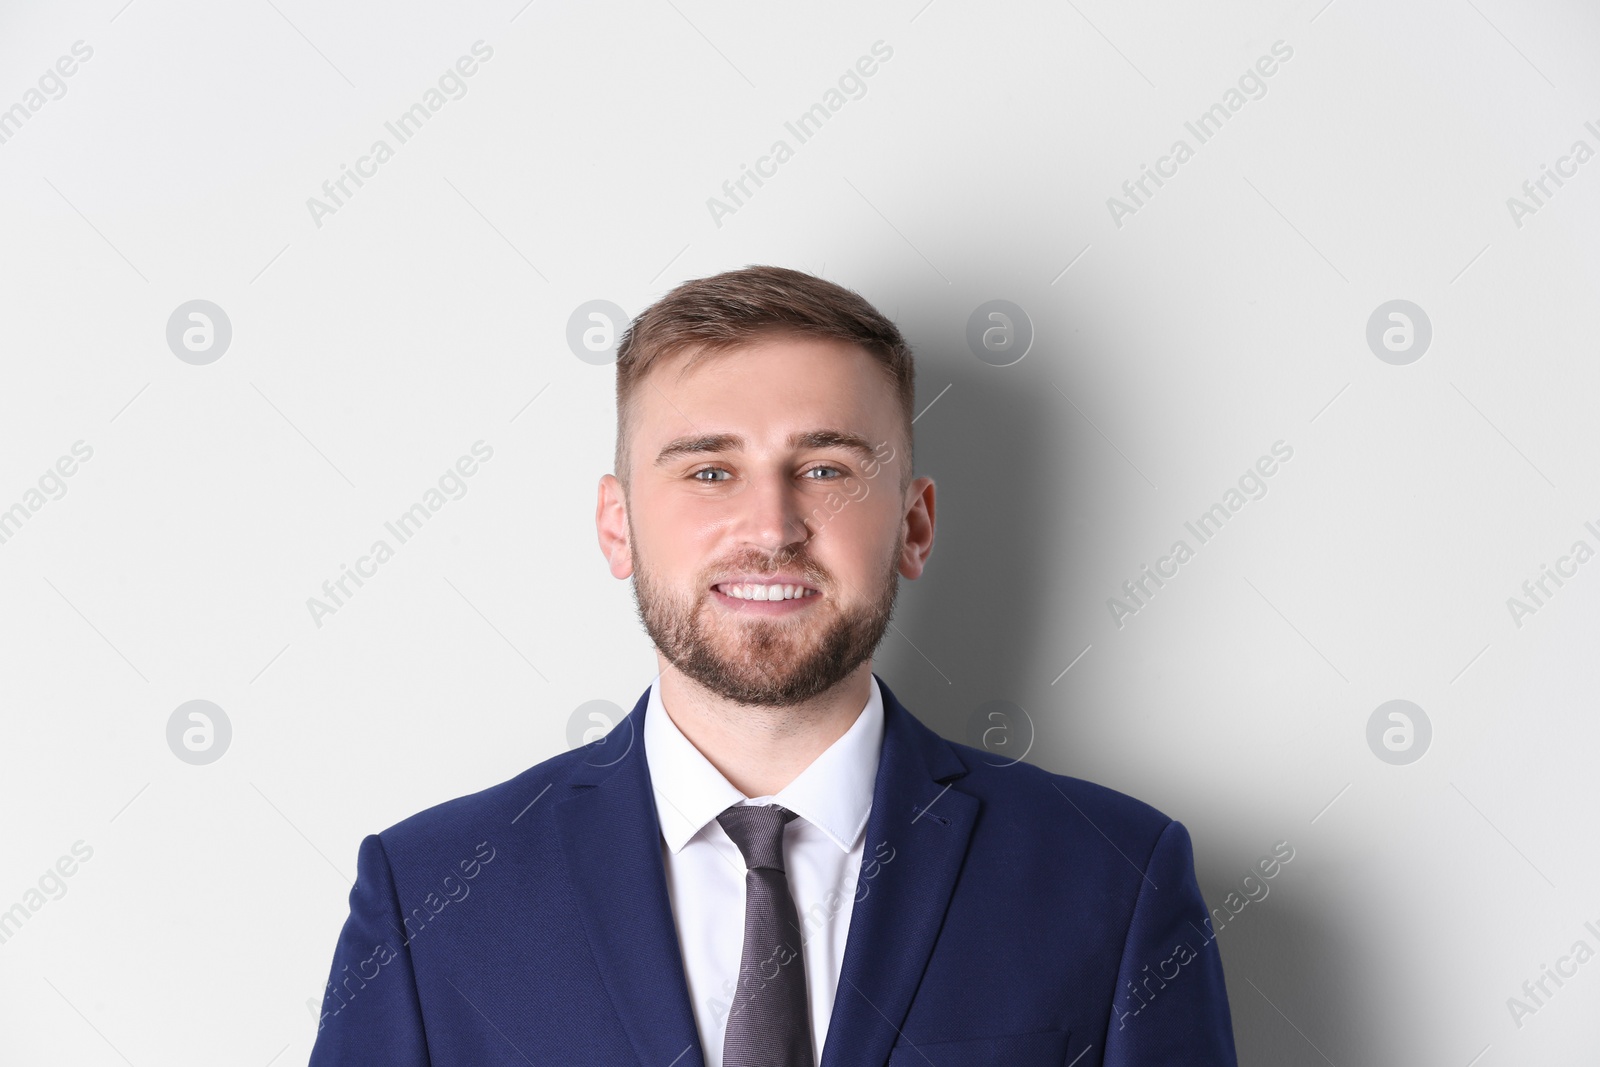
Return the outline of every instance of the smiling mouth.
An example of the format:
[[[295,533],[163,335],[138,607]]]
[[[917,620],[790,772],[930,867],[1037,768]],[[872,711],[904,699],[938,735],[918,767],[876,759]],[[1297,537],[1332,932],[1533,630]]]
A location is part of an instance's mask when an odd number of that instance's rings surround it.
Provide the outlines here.
[[[808,599],[822,595],[818,591],[802,585],[784,584],[739,583],[737,584],[717,584],[712,587],[715,591],[733,599],[754,602],[767,602]]]

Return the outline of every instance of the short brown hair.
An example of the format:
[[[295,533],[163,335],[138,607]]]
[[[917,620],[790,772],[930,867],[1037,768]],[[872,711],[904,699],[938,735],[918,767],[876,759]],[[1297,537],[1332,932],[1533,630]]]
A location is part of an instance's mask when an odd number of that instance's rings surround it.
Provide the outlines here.
[[[625,487],[629,480],[627,445],[631,435],[631,397],[652,367],[661,361],[688,352],[685,371],[703,356],[746,345],[771,334],[791,333],[838,340],[861,347],[884,367],[892,382],[902,413],[905,451],[899,487],[902,493],[911,481],[914,374],[912,351],[896,326],[856,292],[811,274],[782,267],[753,265],[680,284],[639,315],[627,328],[617,350],[616,404],[617,408],[616,472]]]

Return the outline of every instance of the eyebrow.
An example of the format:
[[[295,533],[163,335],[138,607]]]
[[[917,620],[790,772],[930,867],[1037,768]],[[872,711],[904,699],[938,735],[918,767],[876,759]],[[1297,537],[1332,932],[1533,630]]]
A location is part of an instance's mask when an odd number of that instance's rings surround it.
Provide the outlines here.
[[[656,466],[663,466],[680,457],[743,451],[745,444],[744,438],[737,434],[721,433],[686,436],[673,440],[660,450],[655,460]],[[813,450],[839,448],[856,454],[865,459],[876,458],[877,452],[865,437],[848,431],[822,429],[793,433],[786,441],[791,450]]]

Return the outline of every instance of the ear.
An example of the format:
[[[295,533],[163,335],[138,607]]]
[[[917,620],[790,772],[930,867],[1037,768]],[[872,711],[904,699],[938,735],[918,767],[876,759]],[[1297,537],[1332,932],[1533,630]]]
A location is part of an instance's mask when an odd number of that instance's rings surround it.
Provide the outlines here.
[[[596,523],[599,545],[614,578],[625,579],[633,574],[633,560],[628,523],[626,498],[620,481],[611,473],[600,478],[596,516]]]
[[[914,580],[921,575],[933,547],[935,520],[935,484],[930,477],[915,478],[907,490],[906,499],[907,503],[903,521],[904,544],[898,563],[898,573],[903,577]]]

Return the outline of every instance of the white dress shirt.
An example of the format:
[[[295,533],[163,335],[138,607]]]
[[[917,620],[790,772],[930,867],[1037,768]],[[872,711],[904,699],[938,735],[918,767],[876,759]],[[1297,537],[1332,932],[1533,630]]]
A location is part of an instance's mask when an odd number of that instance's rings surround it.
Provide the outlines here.
[[[747,799],[693,745],[664,711],[658,674],[650,688],[644,726],[644,745],[660,825],[666,878],[693,1011],[707,1067],[721,1067],[726,1024],[736,986],[743,947],[746,867],[743,856],[715,818],[730,805],[778,803],[798,815],[785,826],[784,849],[787,878],[803,931],[802,951],[814,1052],[819,1062],[838,983],[856,891],[883,736],[883,704],[877,681],[872,678],[867,703],[851,727],[778,794]]]

